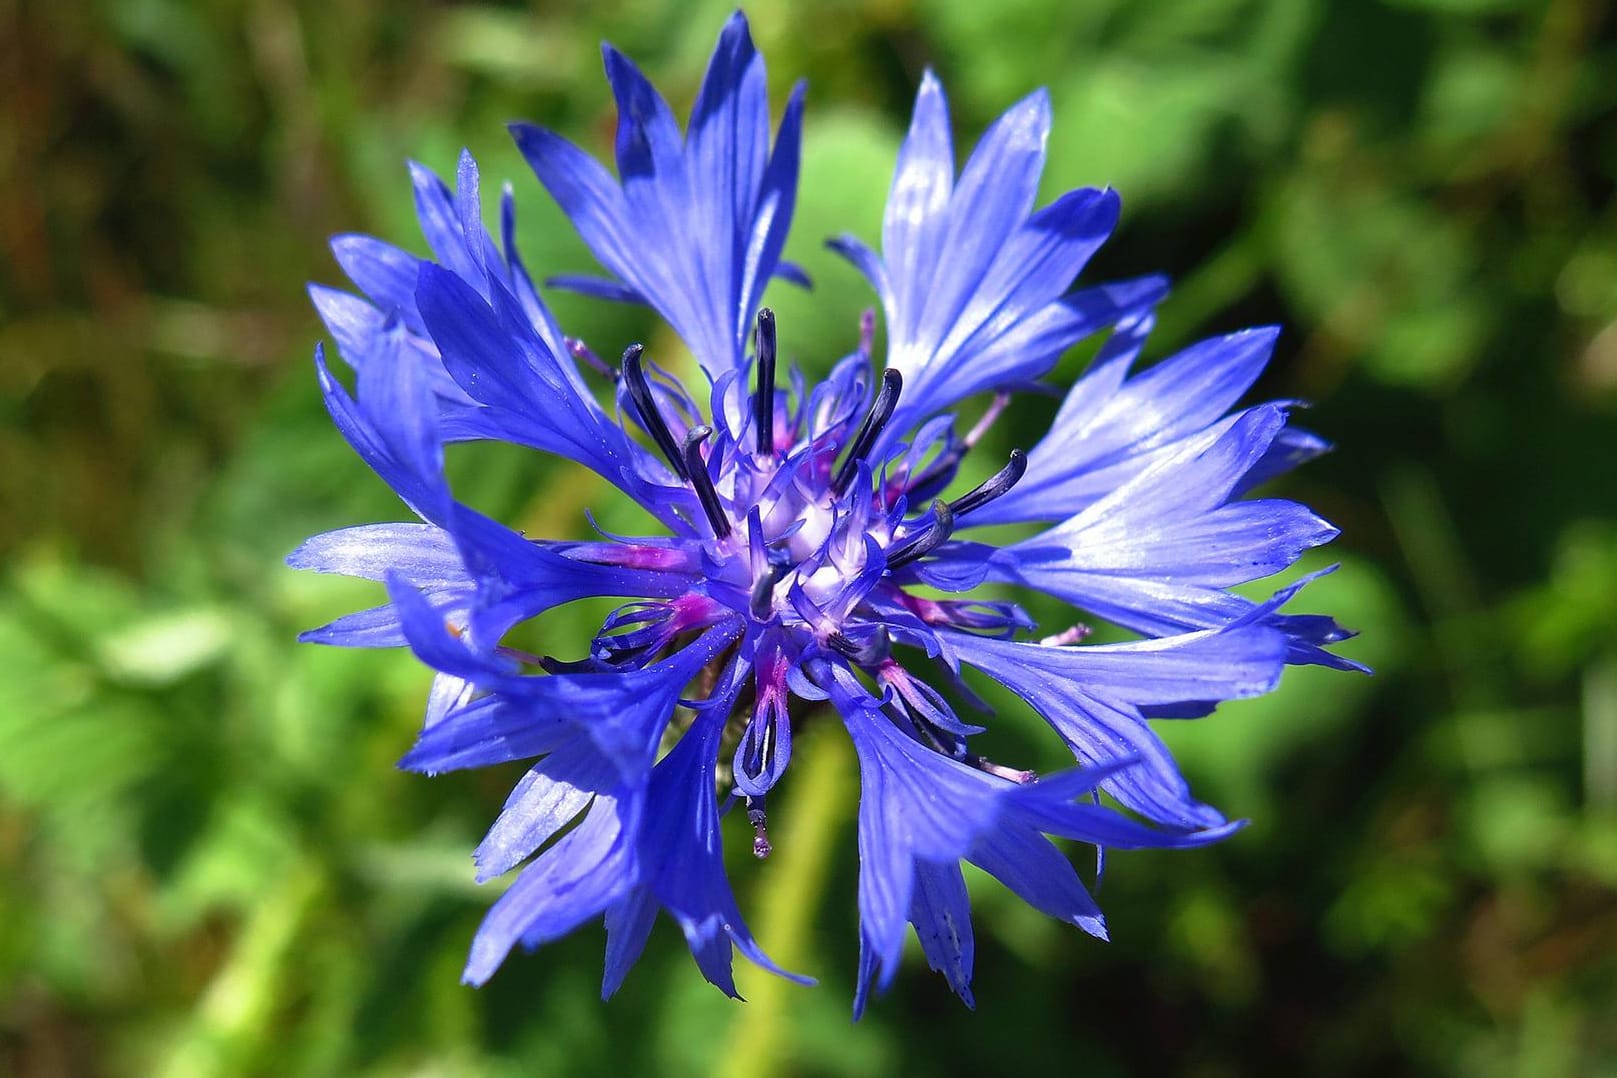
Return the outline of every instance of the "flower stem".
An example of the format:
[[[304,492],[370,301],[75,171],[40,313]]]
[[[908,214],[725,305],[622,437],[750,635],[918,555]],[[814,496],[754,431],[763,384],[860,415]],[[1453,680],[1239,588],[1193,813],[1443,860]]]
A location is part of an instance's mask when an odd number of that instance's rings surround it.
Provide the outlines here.
[[[299,952],[299,939],[325,888],[319,866],[303,860],[290,868],[245,923],[230,956],[214,978],[195,1011],[189,1025],[154,1072],[167,1078],[182,1078],[254,1071],[253,1061],[275,1029],[272,1020],[290,965]]]
[[[856,802],[856,764],[849,743],[838,722],[809,723],[794,755],[794,768],[788,780],[790,796],[770,820],[780,820],[767,870],[756,895],[755,908],[761,912],[754,922],[758,941],[781,967],[808,973],[814,951],[812,932],[830,875],[831,854]],[[716,1057],[725,1061],[724,1078],[760,1078],[789,1072],[794,1036],[787,1017],[798,986],[753,967],[738,969],[737,981],[749,1004],[735,1009],[726,1050]]]

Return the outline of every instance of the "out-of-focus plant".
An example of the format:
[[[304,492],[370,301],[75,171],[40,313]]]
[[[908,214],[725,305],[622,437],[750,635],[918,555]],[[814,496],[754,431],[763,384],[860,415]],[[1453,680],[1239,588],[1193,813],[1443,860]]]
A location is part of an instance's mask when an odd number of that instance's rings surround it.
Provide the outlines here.
[[[387,657],[297,650],[295,631],[364,601],[278,569],[285,551],[335,518],[383,517],[389,503],[324,431],[302,347],[316,328],[294,283],[336,275],[313,255],[340,228],[409,235],[411,205],[394,180],[407,154],[446,170],[468,142],[490,176],[526,181],[498,126],[520,115],[601,148],[612,130],[602,101],[572,94],[610,35],[685,105],[725,4],[470,5],[104,3],[0,6],[0,457],[0,1071],[14,1073],[688,1072],[730,1047],[759,1044],[797,1073],[858,1074],[1083,1061],[1096,1072],[1581,1074],[1612,1066],[1617,874],[1617,488],[1605,473],[1617,427],[1616,65],[1608,15],[1582,0],[1267,0],[756,5],[748,10],[779,87],[807,74],[815,87],[793,257],[817,279],[817,307],[860,303],[860,283],[807,239],[850,228],[871,236],[912,86],[927,62],[949,80],[959,131],[972,134],[1043,74],[1060,118],[1053,183],[1113,183],[1127,195],[1121,234],[1098,273],[1174,272],[1158,356],[1197,334],[1271,321],[1294,326],[1260,392],[1316,400],[1306,422],[1354,452],[1320,461],[1286,489],[1342,526],[1351,568],[1319,583],[1319,602],[1356,627],[1377,679],[1330,691],[1291,675],[1278,695],[1172,737],[1199,790],[1262,824],[1212,854],[1192,889],[1156,855],[1132,854],[1103,897],[1130,917],[1098,955],[970,879],[995,956],[979,956],[977,1015],[939,1025],[946,998],[925,972],[851,1034],[837,993],[805,994],[764,1026],[732,1013],[687,976],[677,939],[654,936],[646,967],[608,1008],[596,1002],[599,938],[569,940],[478,994],[454,984],[486,897],[468,895],[465,853],[515,775],[423,782],[385,775],[422,702],[414,670]],[[813,917],[755,929],[786,963],[852,931],[853,880],[809,851],[736,882],[813,900]],[[589,503],[592,492],[531,462],[495,456],[450,463],[468,499],[534,526]],[[583,271],[589,262],[557,215],[524,222],[529,260]],[[644,340],[649,322],[581,303],[561,312],[591,340]],[[809,298],[770,294],[782,323],[813,325]],[[829,964],[821,979],[848,986],[853,968]],[[832,325],[802,354],[833,354]]]

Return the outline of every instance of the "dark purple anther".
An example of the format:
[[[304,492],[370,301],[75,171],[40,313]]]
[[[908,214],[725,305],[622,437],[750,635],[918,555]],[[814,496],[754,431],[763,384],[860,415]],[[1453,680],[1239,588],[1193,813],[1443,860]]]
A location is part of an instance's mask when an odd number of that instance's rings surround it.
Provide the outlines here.
[[[999,471],[975,488],[950,503],[950,508],[956,517],[962,516],[988,503],[1009,491],[1021,479],[1027,468],[1027,458],[1023,451],[1017,449],[1011,451],[1009,462]]]
[[[755,345],[757,368],[757,382],[754,400],[757,454],[762,455],[772,454],[774,448],[773,425],[775,402],[775,382],[777,347],[775,316],[770,308],[761,308],[757,315]]]
[[[890,368],[883,371],[881,387],[871,408],[849,445],[847,455],[832,480],[832,490],[840,497],[857,473],[857,466],[870,451],[895,409],[902,386],[902,376],[898,370]]]
[[[767,572],[758,576],[754,583],[750,598],[750,607],[755,620],[766,621],[771,616],[774,608],[774,589],[790,568],[788,563],[771,559]]]
[[[767,821],[762,798],[750,798],[746,800],[748,821],[755,831],[753,850],[754,856],[761,860],[767,858],[773,850],[767,834]]]
[[[933,522],[926,530],[889,552],[887,556],[887,566],[890,570],[902,567],[926,555],[947,539],[953,531],[955,513],[948,503],[938,500],[933,503]]]
[[[633,344],[625,351],[622,358],[623,378],[640,422],[680,478],[689,482],[690,477],[678,445],[659,410],[642,366],[643,345]]]
[[[683,450],[683,459],[688,480],[698,497],[716,538],[723,539],[731,533],[732,528],[701,454],[701,444],[714,433],[710,426],[702,425],[691,430],[687,436]]]

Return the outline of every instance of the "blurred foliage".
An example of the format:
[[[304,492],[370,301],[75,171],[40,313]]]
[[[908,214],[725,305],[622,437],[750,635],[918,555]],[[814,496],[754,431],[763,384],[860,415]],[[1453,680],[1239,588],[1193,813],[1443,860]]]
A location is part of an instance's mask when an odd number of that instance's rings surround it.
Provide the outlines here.
[[[428,679],[407,657],[299,647],[295,633],[369,599],[366,586],[289,573],[279,559],[307,533],[403,513],[326,425],[307,358],[318,331],[300,283],[341,280],[323,244],[337,230],[414,237],[404,158],[449,170],[463,142],[517,189],[530,265],[585,270],[589,258],[503,138],[502,120],[530,117],[605,150],[613,115],[594,50],[610,36],[686,107],[727,4],[645,0],[512,5],[250,0],[0,1],[0,789],[0,1073],[23,1075],[784,1073],[979,1073],[1080,1065],[1090,1074],[1617,1075],[1617,304],[1617,46],[1608,14],[1585,0],[884,0],[752,5],[776,89],[812,80],[802,202],[792,250],[818,288],[773,296],[787,347],[815,367],[845,348],[866,293],[818,242],[845,229],[873,238],[913,86],[929,63],[946,79],[963,143],[1034,84],[1049,83],[1057,116],[1046,191],[1109,182],[1125,194],[1125,221],[1091,278],[1163,269],[1176,276],[1154,355],[1201,333],[1272,321],[1289,327],[1262,393],[1316,401],[1307,422],[1343,447],[1285,485],[1341,525],[1340,569],[1307,595],[1364,632],[1343,650],[1378,667],[1373,679],[1294,669],[1279,693],[1167,731],[1203,795],[1254,824],[1216,850],[1115,856],[1104,886],[1116,938],[1105,946],[1052,923],[975,877],[979,1010],[970,1018],[919,960],[857,1028],[846,1021],[855,959],[852,762],[839,738],[809,734],[784,795],[776,858],[731,860],[737,887],[766,948],[824,982],[812,991],[748,976],[749,1006],[731,1005],[699,980],[673,931],[662,930],[619,998],[600,1004],[598,930],[513,961],[487,990],[457,984],[466,945],[495,888],[474,888],[468,854],[515,773],[422,778],[392,768],[413,734]],[[579,534],[585,507],[621,514],[586,478],[518,453],[474,450],[452,461],[469,501],[538,533]],[[635,311],[558,295],[562,322],[606,353],[667,334]],[[996,733],[1007,758],[1059,762],[1034,723],[1010,714]],[[557,649],[581,638],[591,611],[562,611],[542,629]],[[1053,406],[1036,401],[998,432],[1044,422]]]

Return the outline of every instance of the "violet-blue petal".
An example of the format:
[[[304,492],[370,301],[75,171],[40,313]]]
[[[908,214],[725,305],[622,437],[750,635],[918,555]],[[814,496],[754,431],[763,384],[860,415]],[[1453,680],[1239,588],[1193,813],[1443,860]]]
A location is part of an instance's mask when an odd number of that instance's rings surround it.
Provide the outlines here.
[[[737,12],[722,31],[685,138],[664,99],[626,56],[607,45],[602,53],[619,114],[615,146],[620,181],[567,141],[529,124],[511,127],[520,150],[597,258],[625,289],[615,297],[640,296],[673,326],[711,376],[744,365],[752,319],[766,283],[776,272],[794,206],[801,130],[801,89],[788,103],[772,152],[763,61],[754,50],[745,18]]]
[[[415,162],[410,163],[417,213],[423,233],[438,262],[448,270],[475,286],[481,287],[486,279],[486,265],[498,257],[478,217],[475,163],[463,151],[457,177],[458,192],[454,192],[432,171]],[[474,227],[468,234],[468,224]]]
[[[905,375],[905,393],[883,444],[888,445],[934,412],[976,392],[1029,382],[1046,372],[1069,346],[1121,316],[1127,308],[1110,304],[1106,293],[1064,295],[1070,284],[1117,223],[1118,197],[1110,191],[1073,191],[1031,214],[1050,126],[1048,97],[1040,90],[1008,110],[985,133],[955,181],[946,101],[938,82],[928,73],[918,94],[909,133],[901,149],[883,227],[881,260],[851,237],[832,243],[861,269],[879,293],[888,322],[889,365]]]
[[[1282,475],[1330,451],[1331,443],[1313,432],[1288,425],[1276,438],[1265,453],[1247,472],[1233,492],[1239,495]]]
[[[731,945],[760,967],[800,983],[813,981],[782,970],[760,948],[744,923],[725,874],[719,810],[715,794],[715,772],[720,740],[727,717],[727,707],[704,707],[694,724],[653,771],[647,803],[654,806],[642,831],[639,857],[646,884],[680,927],[706,979],[729,995],[737,996],[731,971]]]
[[[1018,579],[1041,590],[1064,574],[1150,577],[1174,582],[1225,587],[1269,576],[1293,564],[1302,553],[1333,538],[1338,530],[1299,504],[1280,500],[1227,501],[1239,481],[1268,448],[1286,421],[1282,408],[1266,405],[1250,410],[1225,428],[1194,439],[1110,494],[1056,527],[1008,548],[1003,563],[1014,563]]]
[[[1108,779],[1106,787],[1124,806],[1168,825],[1207,827],[1223,823],[1222,816],[1193,797],[1174,760],[1140,714],[1139,707],[1253,696],[1271,690],[1278,680],[1286,655],[1284,636],[1260,624],[1116,645],[1056,647],[940,632],[946,656],[980,670],[1014,692],[1046,719],[1085,765],[1103,765],[1133,757],[1139,764]]]
[[[348,277],[384,315],[397,314],[413,332],[423,332],[413,297],[421,259],[393,245],[371,236],[351,233],[334,236],[330,244],[335,259]]]
[[[660,907],[648,889],[638,886],[606,910],[605,919],[607,937],[602,986],[602,999],[609,999],[621,986],[629,970],[642,954]]]
[[[930,967],[944,975],[951,988],[969,1008],[976,1004],[970,986],[974,961],[974,938],[967,890],[958,862],[940,863],[921,861],[916,864],[909,917]]]
[[[390,603],[341,616],[326,625],[300,632],[299,642],[341,647],[370,648],[394,648],[408,645],[397,614]]]
[[[498,412],[507,437],[580,462],[612,482],[623,485],[633,457],[641,452],[577,385],[576,377],[526,324],[499,314],[461,278],[429,264],[422,269],[416,301],[452,376],[470,396]]]
[[[449,510],[449,498],[440,467],[433,459],[432,446],[412,442],[405,432],[413,428],[420,434],[420,427],[410,421],[420,415],[413,407],[403,416],[387,417],[388,427],[384,428],[350,396],[326,366],[323,351],[317,346],[315,360],[319,382],[328,412],[339,431],[364,461],[423,519],[440,524],[446,520]],[[405,354],[397,347],[386,344],[391,339],[397,341],[397,334],[385,334],[381,339],[384,354],[389,360]],[[397,364],[401,371],[408,364]]]
[[[1152,452],[1204,430],[1221,417],[1253,383],[1272,351],[1277,329],[1251,330],[1198,343],[1124,382],[1093,387],[1092,381],[1110,382],[1120,372],[1110,361],[1126,352],[1130,361],[1141,347],[1150,320],[1137,318],[1121,325],[1103,349],[1093,369],[1075,384],[1044,438],[1029,453],[1028,469],[1015,489],[971,517],[968,526],[1040,520],[1049,522],[1071,516],[1138,474],[1152,459]]]
[[[592,744],[586,735],[575,729],[570,737],[561,741],[554,750],[524,775],[511,792],[502,811],[472,856],[477,867],[477,882],[484,883],[514,868],[573,821],[598,794],[611,790],[619,776],[616,766]]]
[[[383,581],[389,572],[397,572],[416,588],[472,587],[475,583],[466,571],[460,552],[449,532],[425,522],[360,525],[312,536],[286,557],[290,568]]]
[[[1073,924],[1097,938],[1108,939],[1104,918],[1098,905],[1082,883],[1071,863],[1048,839],[1031,828],[1006,827],[987,831],[976,837],[968,855],[973,862],[996,878],[1030,905],[1052,917]]]
[[[919,321],[927,297],[922,283],[939,267],[950,218],[947,211],[954,184],[954,160],[947,97],[931,69],[924,71],[906,138],[900,148],[883,221],[882,244],[888,288],[881,288],[873,274],[871,278],[888,308],[890,332],[907,340],[920,338]]]
[[[516,944],[529,950],[566,935],[585,922],[599,916],[624,897],[637,882],[639,871],[633,844],[643,812],[642,795],[635,793],[627,797],[597,796],[583,820],[528,866],[491,908],[473,940],[463,977],[466,984],[485,984]]]

